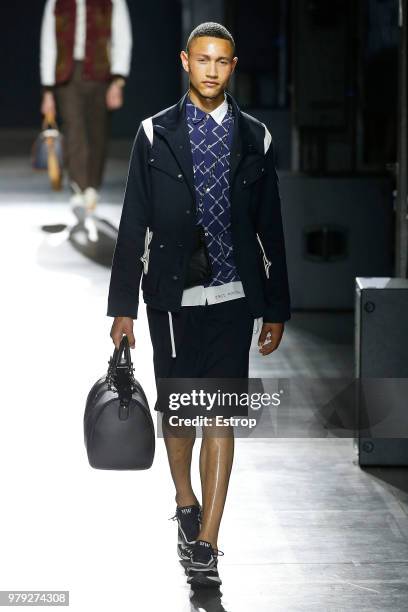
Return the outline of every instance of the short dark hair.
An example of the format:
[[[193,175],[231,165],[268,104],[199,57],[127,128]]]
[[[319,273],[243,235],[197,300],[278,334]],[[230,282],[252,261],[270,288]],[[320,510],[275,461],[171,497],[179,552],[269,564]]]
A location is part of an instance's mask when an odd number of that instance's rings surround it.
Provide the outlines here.
[[[233,38],[230,32],[222,25],[216,22],[204,22],[195,27],[190,34],[187,41],[185,50],[188,54],[190,44],[194,38],[208,36],[224,39],[229,41],[232,45],[234,54],[235,50],[235,43]]]

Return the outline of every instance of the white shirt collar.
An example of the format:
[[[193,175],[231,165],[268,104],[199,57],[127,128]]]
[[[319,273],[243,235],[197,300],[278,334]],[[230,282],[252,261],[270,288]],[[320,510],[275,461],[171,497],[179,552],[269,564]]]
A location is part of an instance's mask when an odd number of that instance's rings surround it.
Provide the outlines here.
[[[228,105],[226,93],[224,91],[224,100],[219,106],[209,113],[215,121],[220,125],[228,109]]]

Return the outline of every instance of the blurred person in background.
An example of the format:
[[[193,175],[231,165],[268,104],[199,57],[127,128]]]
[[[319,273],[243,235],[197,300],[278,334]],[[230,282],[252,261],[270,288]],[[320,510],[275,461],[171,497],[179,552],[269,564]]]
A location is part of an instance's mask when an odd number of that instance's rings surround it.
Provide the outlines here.
[[[61,117],[64,136],[64,158],[72,191],[71,204],[83,207],[89,214],[95,210],[99,197],[98,191],[102,183],[106,156],[109,111],[121,108],[123,101],[123,89],[130,71],[132,40],[131,22],[126,0],[46,0],[42,21],[40,47],[40,73],[42,89],[41,113],[48,118],[56,116],[57,109]]]

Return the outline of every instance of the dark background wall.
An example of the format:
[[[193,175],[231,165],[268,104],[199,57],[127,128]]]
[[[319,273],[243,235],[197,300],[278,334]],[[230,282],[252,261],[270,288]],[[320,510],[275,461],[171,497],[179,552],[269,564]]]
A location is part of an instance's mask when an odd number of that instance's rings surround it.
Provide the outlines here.
[[[154,0],[154,2],[140,2],[133,0],[127,0],[132,20],[133,38],[133,47],[132,70],[126,90],[125,106],[120,111],[113,114],[112,136],[132,136],[140,120],[173,103],[181,97],[181,66],[179,56],[181,45],[181,7],[179,2],[166,0]],[[39,48],[41,21],[45,0],[26,0],[22,2],[5,2],[2,6],[2,19],[0,25],[0,67],[3,78],[0,90],[0,127],[17,128],[30,128],[40,125],[41,119],[40,110]]]
[[[179,52],[189,31],[203,20],[218,19],[231,29],[237,43],[238,67],[230,88],[243,109],[266,122],[279,143],[278,162],[281,168],[291,168],[293,133],[293,125],[299,130],[299,169],[308,172],[347,172],[384,170],[396,157],[396,110],[397,90],[398,0],[312,0],[251,0],[225,0],[201,2],[197,0],[127,0],[132,19],[133,35],[132,69],[126,91],[124,108],[112,114],[112,137],[132,138],[140,120],[178,101],[184,88]],[[42,14],[45,0],[19,0],[4,3],[0,31],[0,66],[2,77],[0,92],[0,128],[37,130],[41,124],[39,66],[39,45]],[[323,108],[340,103],[344,124],[333,123],[300,125],[299,117],[311,116],[310,106]],[[345,25],[342,31],[338,16],[343,18]]]

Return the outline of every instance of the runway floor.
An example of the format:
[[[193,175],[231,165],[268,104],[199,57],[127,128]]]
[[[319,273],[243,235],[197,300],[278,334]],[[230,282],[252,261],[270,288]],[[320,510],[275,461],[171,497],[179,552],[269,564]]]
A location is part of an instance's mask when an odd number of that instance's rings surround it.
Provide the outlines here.
[[[315,436],[237,439],[233,471],[218,544],[225,555],[218,560],[223,584],[219,593],[192,593],[176,554],[176,523],[168,520],[176,508],[163,440],[158,438],[154,465],[145,472],[114,472],[94,470],[89,466],[84,445],[82,423],[85,398],[92,384],[105,372],[113,347],[109,334],[112,320],[105,315],[110,270],[83,257],[67,240],[67,233],[43,234],[41,224],[75,222],[67,204],[68,194],[50,194],[44,175],[33,175],[25,159],[2,159],[0,204],[2,281],[2,389],[0,443],[1,476],[0,535],[0,590],[70,590],[70,609],[80,612],[186,611],[271,612],[407,611],[408,607],[408,513],[407,470],[394,468],[360,469],[353,439]],[[256,353],[256,334],[251,352],[251,377],[353,377],[353,314],[293,313],[278,351],[265,358]],[[136,348],[132,353],[136,377],[142,382],[152,406],[155,398],[152,356],[144,304],[141,297],[139,319],[135,322]],[[117,225],[127,162],[115,161],[108,164],[107,180],[98,213]],[[200,440],[195,445],[193,482],[199,495],[198,456]]]

